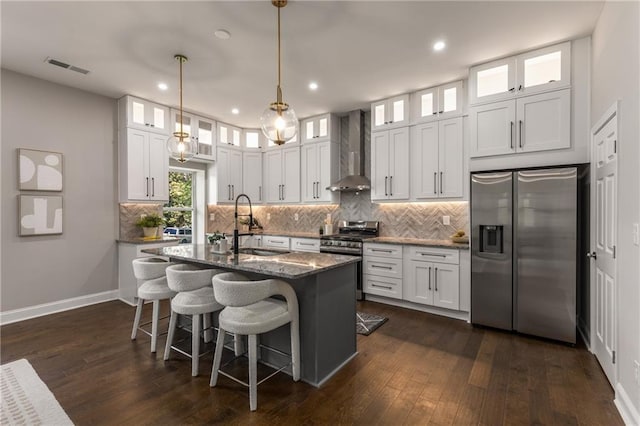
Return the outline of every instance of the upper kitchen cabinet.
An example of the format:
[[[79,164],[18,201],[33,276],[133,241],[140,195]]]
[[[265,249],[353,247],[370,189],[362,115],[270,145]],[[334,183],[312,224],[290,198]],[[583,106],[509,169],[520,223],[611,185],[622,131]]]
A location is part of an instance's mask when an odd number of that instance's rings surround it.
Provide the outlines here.
[[[188,113],[182,113],[182,131],[189,134],[192,141],[196,144],[197,152],[194,158],[203,160],[214,161],[216,158],[215,141],[216,133],[216,124],[214,120]],[[171,109],[171,119],[174,127],[173,131],[180,132],[180,110]]]
[[[570,148],[571,110],[570,106],[571,89],[565,89],[534,95],[521,97],[515,100],[510,100],[475,106],[469,109],[470,135],[470,157],[477,157]]]
[[[302,132],[301,143],[314,142],[320,142],[331,141],[335,142],[339,141],[339,119],[331,114],[325,114],[318,116],[309,118],[301,121],[300,130]]]
[[[412,165],[411,170],[412,174],[411,187],[412,199],[459,198],[463,196],[463,129],[462,116],[442,121],[412,126],[411,131],[411,157]]]
[[[166,146],[166,136],[134,128],[121,128],[119,158],[120,190],[119,198],[121,202],[134,201],[147,201],[166,202],[169,198],[168,178],[169,158]]]
[[[409,200],[409,163],[410,159],[409,140],[409,127],[400,128],[371,134],[371,201]]]
[[[319,143],[302,145],[301,150],[301,182],[302,202],[307,203],[338,203],[340,194],[326,189],[333,182],[338,181],[339,153],[339,144],[327,141]]]
[[[242,153],[243,159],[242,164],[243,176],[242,180],[243,184],[243,192],[251,199],[254,204],[263,202],[263,166],[262,162],[263,153],[259,151],[245,151]]]
[[[241,150],[233,147],[221,147],[217,148],[216,174],[217,178],[217,201],[219,204],[226,203],[233,203],[242,190],[242,181],[243,175],[242,171],[243,161],[243,154]]]
[[[405,94],[376,102],[371,104],[371,132],[385,130],[409,125],[409,95]]]
[[[463,81],[458,81],[447,84],[423,90],[416,92],[411,95],[411,103],[412,123],[430,122],[439,119],[444,119],[462,115],[463,113],[464,94]]]
[[[149,101],[129,96],[125,96],[119,100],[119,107],[121,119],[120,127],[125,127],[136,128],[166,135],[170,134],[169,115],[169,108],[162,105],[156,104]]]
[[[525,95],[563,88],[570,86],[571,55],[571,42],[556,45],[472,67],[469,74],[469,96],[470,104],[477,104],[502,100]]]
[[[260,129],[244,129],[242,136],[242,147],[246,150],[262,150],[265,145],[265,138]]]
[[[218,143],[224,145],[229,145],[237,147],[241,146],[242,133],[242,129],[223,123],[218,123]]]
[[[300,146],[270,150],[264,153],[264,184],[266,200],[269,203],[289,203],[300,202]]]

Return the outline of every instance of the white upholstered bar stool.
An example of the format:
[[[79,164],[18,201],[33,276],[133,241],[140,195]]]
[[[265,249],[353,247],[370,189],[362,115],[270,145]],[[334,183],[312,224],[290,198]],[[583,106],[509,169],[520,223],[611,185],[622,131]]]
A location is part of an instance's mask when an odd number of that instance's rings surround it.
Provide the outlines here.
[[[173,264],[160,258],[149,257],[133,259],[132,264],[135,278],[144,282],[137,287],[137,305],[131,337],[132,341],[136,339],[138,330],[139,330],[151,336],[151,352],[155,353],[157,344],[160,300],[172,298],[176,293],[169,288],[166,280],[165,269]],[[152,330],[150,334],[140,326],[140,322],[143,306],[145,301],[153,301],[152,326]]]
[[[234,273],[217,274],[213,279],[213,286],[216,300],[225,307],[219,315],[219,329],[212,370],[210,386],[215,388],[219,373],[249,387],[250,403],[250,410],[254,412],[257,408],[257,385],[263,382],[287,366],[281,368],[257,384],[257,352],[258,348],[257,335],[268,332],[286,324],[290,322],[291,344],[291,363],[294,382],[300,380],[300,349],[298,301],[294,290],[289,284],[281,280],[271,279],[256,281],[250,281],[244,276]],[[249,384],[245,383],[219,369],[220,368],[225,332],[248,336],[249,368]],[[270,298],[276,294],[284,297],[286,301]]]
[[[211,341],[209,322],[210,314],[224,307],[215,300],[212,285],[212,277],[224,271],[216,269],[201,269],[191,264],[177,264],[166,269],[168,287],[177,293],[171,302],[171,315],[164,355],[164,360],[168,360],[172,349],[192,359],[192,376],[198,376],[200,349],[200,318],[202,317],[204,325],[205,341]],[[192,317],[192,347],[191,354],[187,353],[172,345],[177,323],[178,315],[188,315]]]

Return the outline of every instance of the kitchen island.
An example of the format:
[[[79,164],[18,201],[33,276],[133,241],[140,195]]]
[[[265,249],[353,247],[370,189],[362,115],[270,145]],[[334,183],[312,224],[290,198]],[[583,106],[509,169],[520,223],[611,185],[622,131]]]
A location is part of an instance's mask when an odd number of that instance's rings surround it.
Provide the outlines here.
[[[318,388],[356,355],[356,328],[355,324],[356,302],[357,262],[361,261],[361,257],[318,253],[288,252],[268,256],[242,253],[237,255],[212,253],[209,245],[184,245],[144,250],[145,253],[169,257],[172,261],[197,264],[201,266],[239,272],[255,280],[275,278],[288,282],[294,289],[298,298],[300,319],[301,379]],[[260,336],[260,343],[290,354],[290,335],[288,326],[284,326]],[[288,363],[282,356],[263,350],[260,354],[262,362],[278,367]],[[267,251],[256,251],[261,255]]]

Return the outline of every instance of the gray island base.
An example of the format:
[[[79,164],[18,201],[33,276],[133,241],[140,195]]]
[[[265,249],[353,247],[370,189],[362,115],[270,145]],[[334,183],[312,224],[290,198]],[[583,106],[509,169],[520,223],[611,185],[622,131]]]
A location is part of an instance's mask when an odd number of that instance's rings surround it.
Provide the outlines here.
[[[168,256],[172,261],[198,264],[207,267],[239,272],[254,280],[277,278],[286,281],[294,288],[299,302],[301,357],[301,379],[318,388],[357,354],[355,317],[356,313],[356,297],[357,263],[360,257],[318,253],[308,253],[294,252],[272,256],[258,256],[246,254],[213,254],[206,245],[181,245],[147,250],[142,251],[150,254]],[[290,354],[290,341],[289,324],[260,336],[260,343]],[[262,350],[260,354],[261,362],[278,368],[290,361],[272,351]],[[290,369],[284,369],[290,374]]]

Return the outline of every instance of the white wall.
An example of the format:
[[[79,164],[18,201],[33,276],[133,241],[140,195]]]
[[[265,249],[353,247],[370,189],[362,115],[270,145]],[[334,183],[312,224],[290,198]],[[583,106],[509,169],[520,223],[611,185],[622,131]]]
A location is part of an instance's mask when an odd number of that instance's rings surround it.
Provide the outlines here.
[[[2,94],[1,167],[2,172],[1,193],[2,216],[1,221],[1,312],[113,290],[117,287],[116,215],[116,100],[44,81],[3,69],[1,73]],[[64,214],[62,235],[27,237],[18,237],[18,217],[17,148],[30,148],[63,153],[63,196]]]
[[[620,101],[618,113],[618,174],[618,223],[617,234],[618,274],[618,338],[616,402],[633,405],[637,415],[640,411],[640,387],[635,383],[633,361],[640,359],[640,248],[632,243],[632,224],[640,222],[640,199],[639,195],[640,177],[640,130],[639,126],[640,112],[640,2],[606,2],[596,26],[592,40],[592,81],[591,120],[592,126],[616,100]],[[640,416],[633,420],[627,419],[633,424],[640,424]]]

